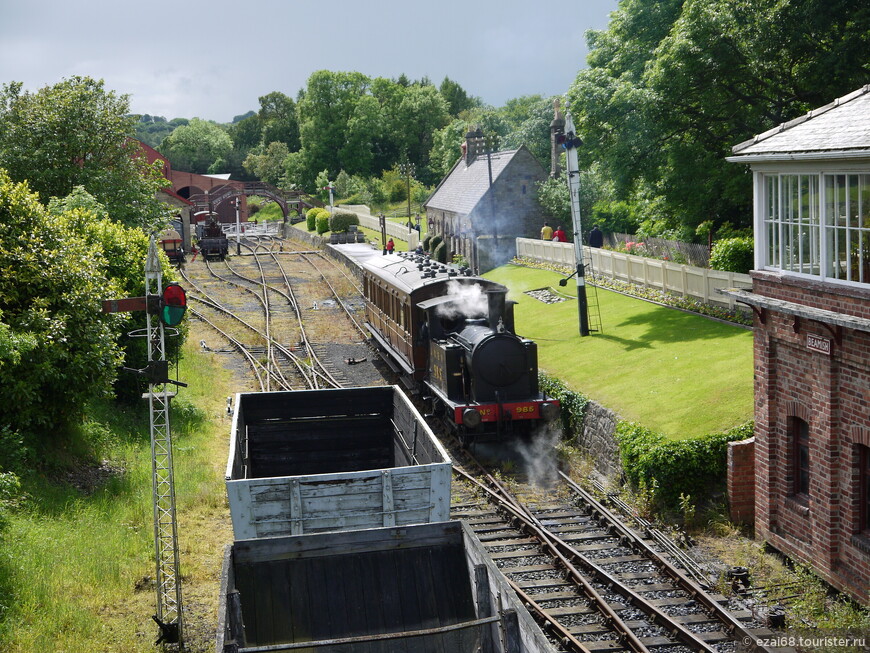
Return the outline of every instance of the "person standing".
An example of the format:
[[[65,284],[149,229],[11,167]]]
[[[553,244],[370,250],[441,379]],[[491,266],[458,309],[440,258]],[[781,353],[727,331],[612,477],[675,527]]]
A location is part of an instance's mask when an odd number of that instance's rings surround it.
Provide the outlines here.
[[[592,230],[590,231],[588,241],[590,247],[597,248],[601,248],[603,245],[603,234],[599,229],[598,225],[594,225]]]
[[[392,238],[390,238],[387,243],[386,246],[386,250],[388,255],[393,253],[395,247],[394,242]]]
[[[541,230],[541,240],[552,240],[553,236],[553,230],[546,221]]]
[[[557,228],[553,234],[552,240],[555,242],[567,242],[567,238],[565,233],[561,225],[557,227]]]

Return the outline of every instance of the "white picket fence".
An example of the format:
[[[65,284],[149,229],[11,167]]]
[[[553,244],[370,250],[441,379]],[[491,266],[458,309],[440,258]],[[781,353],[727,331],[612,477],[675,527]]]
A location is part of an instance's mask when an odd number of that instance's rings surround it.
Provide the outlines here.
[[[385,224],[386,232],[389,237],[397,238],[408,242],[408,250],[414,250],[420,240],[420,234],[414,229],[409,227],[405,224],[398,223],[387,220]],[[368,212],[366,207],[344,205],[336,208],[337,210],[354,212],[358,217],[360,222],[360,226],[380,232],[380,222],[378,216],[373,216]]]
[[[736,303],[733,298],[719,294],[716,288],[733,288],[752,289],[752,278],[747,274],[720,271],[680,264],[603,249],[584,247],[585,255],[591,259],[594,273],[632,284],[660,290],[709,304],[734,308]],[[575,267],[574,247],[572,243],[553,242],[534,239],[517,238],[517,257],[564,265],[571,268]]]

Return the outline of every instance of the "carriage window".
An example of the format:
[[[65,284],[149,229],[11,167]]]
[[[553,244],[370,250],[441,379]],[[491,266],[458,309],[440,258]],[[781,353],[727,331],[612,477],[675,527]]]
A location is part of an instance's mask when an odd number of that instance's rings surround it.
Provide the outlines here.
[[[805,420],[791,415],[788,419],[788,437],[792,449],[793,495],[809,495],[809,426]]]

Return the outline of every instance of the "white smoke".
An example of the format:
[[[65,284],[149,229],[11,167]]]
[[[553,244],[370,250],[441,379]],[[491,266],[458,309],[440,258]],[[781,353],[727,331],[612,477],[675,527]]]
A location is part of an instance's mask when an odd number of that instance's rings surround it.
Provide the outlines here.
[[[556,453],[556,446],[559,442],[561,435],[561,425],[557,419],[554,423],[544,423],[534,431],[529,441],[515,440],[514,446],[519,462],[531,485],[540,488],[550,488],[558,481],[558,469]]]
[[[440,317],[448,319],[455,319],[461,317],[484,317],[487,313],[487,300],[485,292],[480,284],[464,284],[452,279],[447,286],[447,294],[451,301],[441,305],[436,310],[436,314]]]

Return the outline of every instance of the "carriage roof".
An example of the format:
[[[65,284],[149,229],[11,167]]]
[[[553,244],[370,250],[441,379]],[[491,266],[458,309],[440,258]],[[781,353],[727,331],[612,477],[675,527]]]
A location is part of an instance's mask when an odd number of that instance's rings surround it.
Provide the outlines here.
[[[366,272],[402,292],[412,295],[425,288],[425,295],[434,296],[440,287],[446,287],[451,281],[464,285],[479,285],[485,288],[495,288],[507,290],[503,285],[477,276],[465,276],[454,266],[432,262],[433,267],[425,268],[421,267],[423,259],[416,255],[391,254],[393,255],[377,256],[365,260],[361,265]],[[435,270],[435,276],[424,276],[425,272]]]

